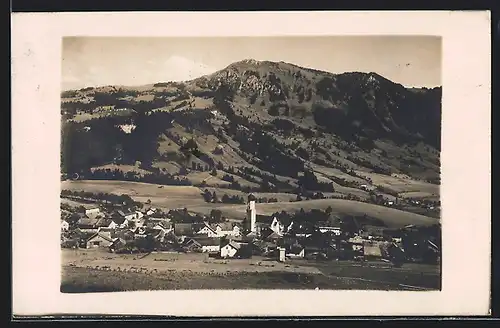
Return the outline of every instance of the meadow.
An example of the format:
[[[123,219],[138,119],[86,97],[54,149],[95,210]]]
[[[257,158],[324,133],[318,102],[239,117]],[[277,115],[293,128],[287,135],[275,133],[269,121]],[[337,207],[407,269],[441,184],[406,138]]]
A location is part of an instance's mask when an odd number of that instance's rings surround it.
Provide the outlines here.
[[[440,288],[439,267],[414,264],[409,264],[399,268],[393,268],[389,263],[360,263],[348,261],[339,261],[321,262],[306,260],[292,260],[282,263],[260,257],[249,259],[218,260],[209,258],[205,254],[191,253],[114,254],[99,250],[73,250],[63,249],[61,291],[66,293],[126,291],[139,290],[214,289],[319,289],[396,290],[424,290]]]

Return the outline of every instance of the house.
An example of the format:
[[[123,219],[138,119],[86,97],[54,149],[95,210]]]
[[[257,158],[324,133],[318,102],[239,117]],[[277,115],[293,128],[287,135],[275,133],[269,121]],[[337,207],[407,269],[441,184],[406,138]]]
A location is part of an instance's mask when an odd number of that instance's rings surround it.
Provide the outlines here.
[[[233,223],[229,222],[225,222],[221,223],[218,223],[210,225],[210,228],[215,232],[216,236],[220,237],[227,236],[239,236],[241,233],[241,228],[237,225]]]
[[[65,220],[61,220],[61,231],[68,231],[69,229],[69,223]]]
[[[100,210],[99,207],[95,206],[87,206],[85,210],[85,215],[90,218],[93,217],[98,216],[96,215],[100,214]]]
[[[135,211],[136,215],[136,219],[139,220],[143,218],[144,216],[144,214],[140,211]]]
[[[277,256],[279,256],[278,261],[281,262],[285,262],[286,259],[286,255],[285,248],[281,247],[278,248],[279,255]]]
[[[253,222],[250,222],[250,229],[249,229],[251,233],[256,236],[260,236],[263,231],[264,233],[266,229],[271,229],[272,224],[274,223],[274,229],[279,233],[281,230],[279,223],[276,219],[270,216],[254,214],[255,208],[254,209],[255,203],[251,203],[254,205],[250,205],[250,209],[246,210],[249,212],[247,219],[247,226],[248,224],[248,219],[253,220]],[[284,233],[284,228],[282,230]]]
[[[170,222],[160,221],[152,221],[148,220],[146,224],[144,226],[148,229],[165,231],[167,233],[171,231],[173,231],[173,226]]]
[[[274,216],[269,228],[275,233],[280,236],[281,236],[284,234],[285,230],[285,226],[280,222],[278,218],[275,217]]]
[[[381,247],[383,244],[379,242],[365,242],[363,245],[363,255],[366,257],[379,258],[383,256],[382,247]]]
[[[273,231],[271,231],[271,233],[267,235],[264,239],[267,241],[275,242],[281,239],[282,239],[283,236]]]
[[[229,242],[220,248],[220,256],[223,258],[231,258],[235,257],[238,251],[240,250],[241,246],[240,244],[234,241],[229,241]]]
[[[93,219],[85,217],[81,217],[77,222],[76,225],[81,231],[88,232],[97,232],[98,227],[97,226],[98,221],[99,223],[99,218],[93,218]]]
[[[117,224],[110,218],[99,218],[95,225],[96,225],[97,228],[109,228],[113,229],[117,227]]]
[[[252,244],[258,253],[260,253],[264,255],[267,255],[271,253],[275,250],[276,250],[277,246],[275,243],[267,241],[256,240],[252,242]]]
[[[319,229],[319,231],[323,233],[329,232],[336,236],[340,236],[341,234],[341,229],[340,227],[322,226],[317,228]]]
[[[196,242],[201,246],[201,250],[202,252],[211,253],[218,253],[220,250],[220,246],[221,242],[220,238],[195,238]]]
[[[191,223],[175,223],[174,226],[174,233],[179,236],[185,235],[186,236],[191,236],[194,234],[193,231],[193,224]]]
[[[151,209],[147,209],[145,213],[147,216],[151,216],[157,212],[157,209],[155,208],[149,208]]]
[[[93,235],[87,240],[86,244],[86,248],[107,247],[108,247],[113,243],[113,239],[109,236],[107,234],[101,233],[98,232]]]
[[[196,232],[196,234],[203,235],[205,235],[211,238],[217,237],[220,235],[212,227],[212,226],[207,223],[204,223],[204,226]]]
[[[285,256],[291,258],[304,258],[305,254],[305,248],[300,245],[294,245],[289,248],[289,249],[285,251]]]
[[[181,247],[187,251],[194,251],[201,250],[202,246],[196,239],[192,238],[185,238],[182,243]]]
[[[124,218],[129,221],[132,220],[137,219],[137,212],[133,211],[127,211],[125,212],[121,210],[118,210],[117,213],[120,216]]]

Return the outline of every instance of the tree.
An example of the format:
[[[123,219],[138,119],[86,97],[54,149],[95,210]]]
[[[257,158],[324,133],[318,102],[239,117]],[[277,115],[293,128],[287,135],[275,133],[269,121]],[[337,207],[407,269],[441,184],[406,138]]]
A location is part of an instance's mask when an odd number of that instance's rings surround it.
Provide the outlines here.
[[[210,217],[211,221],[215,223],[222,222],[222,213],[221,211],[217,209],[212,209],[210,213]]]
[[[207,202],[211,202],[213,198],[213,196],[211,192],[207,189],[206,188],[203,194],[203,197],[206,203]]]
[[[213,168],[210,174],[213,176],[217,176],[217,170],[214,168]]]
[[[329,215],[333,212],[333,210],[331,206],[328,206],[325,211],[326,214]]]

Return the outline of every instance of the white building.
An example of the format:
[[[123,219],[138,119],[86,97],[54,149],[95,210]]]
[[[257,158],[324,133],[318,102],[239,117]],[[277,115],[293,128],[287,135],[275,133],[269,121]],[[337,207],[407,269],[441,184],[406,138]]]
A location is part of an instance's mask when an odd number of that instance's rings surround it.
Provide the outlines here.
[[[220,248],[220,256],[223,258],[231,258],[235,256],[238,251],[241,247],[239,244],[233,241],[231,241],[228,243]]]
[[[280,236],[283,236],[285,229],[284,225],[275,217],[274,217],[270,227],[271,230]]]
[[[63,220],[61,220],[61,231],[68,231],[69,229],[69,223],[67,221]]]
[[[85,215],[88,217],[94,217],[101,213],[99,207],[93,207],[91,208],[87,208],[85,211]]]
[[[332,232],[334,235],[339,236],[341,235],[341,231],[340,227],[319,227],[319,231],[323,233],[328,232]]]

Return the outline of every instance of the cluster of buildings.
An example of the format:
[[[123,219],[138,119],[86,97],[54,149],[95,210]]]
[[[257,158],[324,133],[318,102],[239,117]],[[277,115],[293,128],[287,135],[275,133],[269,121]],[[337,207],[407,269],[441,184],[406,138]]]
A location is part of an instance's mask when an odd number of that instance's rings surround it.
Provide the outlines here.
[[[104,212],[98,207],[89,207],[73,225],[62,219],[61,229],[67,238],[62,238],[62,247],[105,248],[111,252],[156,251],[198,252],[207,253],[212,257],[227,258],[246,258],[256,255],[266,256],[282,261],[293,258],[356,259],[377,258],[391,258],[394,253],[404,254],[402,234],[387,237],[382,230],[364,228],[354,233],[343,230],[341,222],[311,226],[305,226],[293,221],[286,224],[276,217],[257,215],[255,199],[251,194],[248,199],[246,218],[243,222],[228,222],[210,223],[210,219],[182,210],[171,210],[167,214],[154,208],[147,208],[143,210],[115,211],[111,213]],[[439,252],[438,243],[433,243],[435,252]]]

